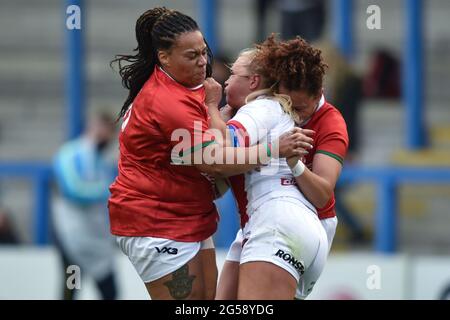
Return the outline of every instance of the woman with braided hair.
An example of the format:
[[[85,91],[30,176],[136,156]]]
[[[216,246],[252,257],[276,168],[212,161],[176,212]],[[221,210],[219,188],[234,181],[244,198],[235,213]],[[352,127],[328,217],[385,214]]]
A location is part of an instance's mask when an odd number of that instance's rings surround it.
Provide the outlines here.
[[[123,86],[129,89],[129,94],[122,107],[119,117],[123,120],[119,139],[120,145],[119,174],[110,188],[109,210],[112,235],[116,235],[120,248],[129,258],[144,283],[152,299],[181,299],[188,298],[201,299],[210,297],[214,294],[216,281],[216,269],[207,266],[215,265],[215,255],[211,236],[216,228],[217,211],[213,204],[210,184],[193,167],[183,168],[170,166],[170,138],[173,129],[192,127],[194,120],[203,124],[202,129],[206,130],[206,111],[203,107],[204,96],[201,86],[207,71],[209,50],[195,21],[182,13],[164,8],[154,8],[143,13],[136,22],[137,53],[133,55],[120,55],[112,62],[118,62]],[[199,194],[193,194],[190,188],[196,188]],[[205,136],[205,143],[211,138]],[[191,106],[190,111],[185,105]]]
[[[208,130],[208,117],[207,106],[211,97],[205,96],[204,79],[210,75],[212,55],[195,21],[185,14],[164,8],[153,8],[141,15],[136,24],[136,38],[138,44],[135,55],[120,55],[112,62],[118,62],[123,86],[129,90],[129,94],[122,107],[120,114],[122,124],[119,138],[120,152],[118,176],[110,188],[111,195],[108,203],[112,235],[116,235],[120,248],[128,257],[143,281],[152,299],[212,299],[215,294],[217,275],[214,246],[211,237],[217,228],[218,213],[214,204],[214,189],[205,174],[220,176],[243,172],[271,159],[267,144],[243,149],[246,164],[237,164],[237,152],[231,148],[221,150],[225,160],[231,151],[233,164],[205,163],[204,154],[213,154],[220,145]],[[295,148],[295,137],[289,134],[280,144],[286,157],[300,154]],[[250,165],[251,154],[258,154],[258,163]]]

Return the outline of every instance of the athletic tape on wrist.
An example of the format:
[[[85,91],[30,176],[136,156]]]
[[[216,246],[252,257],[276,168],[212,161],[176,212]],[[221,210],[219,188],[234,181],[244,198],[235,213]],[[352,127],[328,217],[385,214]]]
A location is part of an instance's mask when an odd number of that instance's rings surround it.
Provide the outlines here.
[[[298,160],[297,164],[292,168],[291,167],[291,171],[294,177],[297,177],[303,174],[305,170],[305,166],[302,161]]]

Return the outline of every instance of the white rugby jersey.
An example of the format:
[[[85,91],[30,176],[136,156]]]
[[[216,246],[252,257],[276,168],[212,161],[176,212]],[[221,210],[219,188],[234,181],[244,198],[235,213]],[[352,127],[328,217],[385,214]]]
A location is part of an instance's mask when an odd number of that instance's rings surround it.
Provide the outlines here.
[[[266,96],[261,96],[251,102],[240,108],[234,117],[227,123],[236,146],[250,146],[262,143],[270,142],[276,139],[284,133],[294,128],[295,123],[289,115],[284,112],[279,102]],[[285,158],[280,159],[272,159],[269,164],[257,168],[245,174],[245,189],[248,201],[247,208],[247,214],[249,214],[267,200],[280,197],[292,197],[298,199],[314,212],[316,212],[315,208],[304,196],[297,187],[295,180],[287,163]]]

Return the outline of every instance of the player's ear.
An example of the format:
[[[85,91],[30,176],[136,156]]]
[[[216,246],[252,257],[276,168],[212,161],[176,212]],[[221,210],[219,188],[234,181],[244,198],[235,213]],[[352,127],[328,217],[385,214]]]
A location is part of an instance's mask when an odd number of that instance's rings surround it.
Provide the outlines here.
[[[261,84],[262,78],[261,80],[261,76],[257,74],[254,74],[250,76],[250,88],[252,91],[258,89]]]
[[[170,67],[170,60],[168,52],[164,50],[159,50],[157,54],[158,55],[158,59],[162,67],[165,68]]]

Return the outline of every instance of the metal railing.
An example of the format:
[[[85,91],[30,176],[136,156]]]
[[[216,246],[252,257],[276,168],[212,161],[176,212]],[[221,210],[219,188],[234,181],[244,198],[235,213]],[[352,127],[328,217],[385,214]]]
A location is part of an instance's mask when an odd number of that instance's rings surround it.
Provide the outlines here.
[[[355,183],[367,181],[375,184],[377,192],[376,196],[375,229],[374,249],[379,252],[392,253],[396,251],[398,227],[397,221],[398,213],[398,202],[397,187],[401,184],[424,184],[429,183],[450,184],[450,168],[436,168],[416,167],[412,168],[402,167],[380,167],[376,168],[348,166],[344,169],[338,183]],[[33,208],[34,233],[33,238],[36,245],[48,245],[49,236],[50,190],[50,182],[52,178],[51,166],[44,163],[0,163],[0,178],[26,178],[31,180],[34,189]],[[230,222],[237,219],[233,213],[223,212],[222,219],[221,235],[217,245],[226,246],[234,239],[236,223]],[[229,202],[233,200],[229,197],[222,203],[218,205],[224,209],[234,211],[234,204]]]
[[[397,187],[401,184],[423,184],[427,183],[450,184],[450,167],[442,168],[412,167],[401,167],[397,166],[373,168],[371,167],[355,167],[349,166],[344,169],[338,183],[353,183],[365,181],[370,181],[376,184],[376,197],[375,230],[374,249],[379,252],[392,253],[396,251],[397,247],[397,242],[398,227],[397,223],[398,211],[398,202]]]

